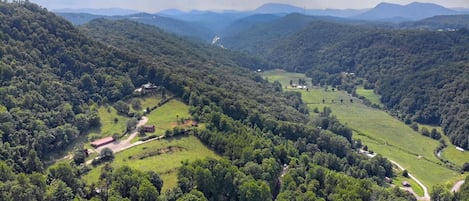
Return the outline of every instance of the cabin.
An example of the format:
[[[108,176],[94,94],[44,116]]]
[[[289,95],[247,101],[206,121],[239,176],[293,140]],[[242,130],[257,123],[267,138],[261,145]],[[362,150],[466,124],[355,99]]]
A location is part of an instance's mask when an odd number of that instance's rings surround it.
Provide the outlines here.
[[[99,139],[92,142],[91,145],[92,146],[95,148],[97,148],[104,145],[111,143],[115,141],[113,137],[107,137],[105,138]]]
[[[153,125],[144,125],[142,128],[143,131],[146,132],[155,132],[156,127]]]
[[[410,187],[411,186],[409,182],[405,181],[403,181],[402,184],[404,187]]]

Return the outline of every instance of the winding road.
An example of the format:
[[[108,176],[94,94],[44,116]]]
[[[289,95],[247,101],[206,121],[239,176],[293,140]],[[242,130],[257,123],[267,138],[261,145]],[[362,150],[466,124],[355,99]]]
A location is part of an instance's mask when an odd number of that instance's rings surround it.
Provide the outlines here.
[[[453,185],[453,186],[451,190],[451,192],[458,192],[463,184],[465,183],[465,180],[461,180],[457,182]]]
[[[411,174],[409,172],[408,176],[417,183],[421,186],[424,192],[424,196],[422,197],[417,197],[418,200],[426,201],[430,201],[430,196],[428,190],[425,185],[416,178]],[[399,169],[404,170],[404,168],[400,165],[394,161],[392,160],[390,160],[390,162],[397,166]]]

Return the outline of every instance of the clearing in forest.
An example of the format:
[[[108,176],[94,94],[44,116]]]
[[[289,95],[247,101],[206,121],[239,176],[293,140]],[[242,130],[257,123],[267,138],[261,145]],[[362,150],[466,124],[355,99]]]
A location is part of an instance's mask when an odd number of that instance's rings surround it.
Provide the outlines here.
[[[168,189],[175,187],[177,183],[177,168],[181,167],[181,161],[193,161],[197,159],[209,158],[220,159],[221,157],[204,145],[202,143],[199,139],[193,136],[179,136],[166,139],[152,141],[126,150],[115,154],[115,159],[111,162],[112,168],[117,168],[126,165],[134,169],[142,171],[154,171],[160,175],[164,183],[163,188],[163,192]],[[83,177],[88,183],[97,182],[103,165],[99,165],[95,167]]]
[[[283,87],[287,86],[287,90],[293,90],[301,92],[303,101],[311,111],[311,115],[318,115],[312,112],[316,107],[320,111],[326,106],[332,109],[332,115],[335,115],[341,123],[351,128],[354,132],[353,139],[359,139],[372,150],[398,163],[420,180],[430,189],[434,185],[439,184],[452,183],[465,176],[457,172],[446,168],[435,155],[434,150],[438,147],[439,142],[430,138],[422,136],[420,133],[416,132],[402,122],[394,118],[387,113],[381,110],[372,108],[362,104],[361,100],[351,96],[344,91],[333,90],[330,86],[327,88],[311,87],[311,79],[296,73],[288,73],[284,71],[275,70],[266,72],[263,75],[270,81],[280,81]],[[310,87],[308,91],[301,89],[292,89],[289,85],[290,80],[296,81],[299,78],[305,78]]]

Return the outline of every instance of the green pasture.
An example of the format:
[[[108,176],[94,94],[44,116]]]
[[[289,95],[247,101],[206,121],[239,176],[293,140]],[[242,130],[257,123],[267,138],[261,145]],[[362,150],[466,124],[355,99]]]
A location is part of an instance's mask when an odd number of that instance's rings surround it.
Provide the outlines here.
[[[118,114],[114,107],[110,106],[101,106],[98,108],[98,112],[100,119],[101,125],[99,128],[91,130],[91,131],[88,136],[93,135],[97,135],[101,137],[106,137],[111,136],[115,133],[121,134],[125,132],[126,128],[126,124],[128,120],[128,118],[124,116]],[[117,121],[114,120],[117,119]]]
[[[191,117],[189,113],[189,107],[181,101],[173,99],[160,107],[156,109],[147,115],[148,119],[147,125],[155,125],[156,129],[155,133],[158,135],[163,135],[165,131],[174,127],[178,125],[178,121],[182,118],[189,118]]]
[[[372,103],[376,104],[380,106],[384,106],[383,105],[380,101],[381,96],[379,94],[373,93],[375,92],[371,89],[365,89],[363,88],[365,87],[361,86],[356,89],[356,93],[361,96],[366,97],[364,98],[368,100]]]
[[[445,141],[448,146],[444,149],[442,150],[441,157],[455,164],[456,166],[461,167],[464,163],[469,162],[469,153],[467,150],[463,152],[457,150],[455,145],[451,144],[450,140],[449,139],[446,135],[443,135],[441,127],[436,126],[426,125],[419,124],[419,131],[424,127],[428,129],[430,131],[434,128],[441,133],[442,133],[442,139],[445,140]]]
[[[397,162],[425,184],[429,189],[436,184],[442,184],[446,182],[453,182],[462,177],[460,174],[445,167],[441,163],[438,158],[433,154],[440,142],[423,136],[419,133],[414,131],[402,122],[394,118],[384,111],[366,106],[360,100],[349,95],[346,92],[328,89],[327,91],[323,88],[313,88],[308,91],[304,90],[288,89],[286,90],[296,90],[301,92],[303,101],[312,110],[316,107],[321,111],[324,106],[331,107],[333,116],[334,115],[344,124],[354,130],[354,138],[359,139],[373,151]],[[274,71],[263,74],[271,81],[289,82],[290,79],[299,77],[299,75],[294,73],[292,74],[280,71]]]
[[[158,140],[152,141],[129,149],[116,154],[113,162],[111,163],[114,168],[117,168],[126,165],[134,169],[137,169],[141,171],[147,171],[152,170],[159,174],[164,182],[163,191],[176,186],[177,182],[177,170],[181,165],[181,161],[193,161],[197,159],[202,159],[208,157],[217,159],[221,158],[216,153],[201,143],[200,140],[193,136],[186,136],[184,137],[176,137],[168,139]],[[95,167],[87,174],[83,178],[89,183],[96,182],[98,181],[102,165]],[[170,147],[178,147],[177,151],[168,152],[140,159],[143,156],[162,150],[169,148]]]
[[[285,88],[290,87],[290,80],[294,81],[293,82],[293,83],[298,84],[298,80],[300,79],[304,79],[309,86],[311,85],[311,78],[306,77],[305,74],[299,73],[288,73],[287,77],[284,70],[272,70],[270,71],[264,71],[266,72],[262,73],[263,77],[267,78],[270,82],[277,81],[279,81],[282,85]]]
[[[147,108],[151,108],[157,105],[162,100],[161,97],[160,97],[156,95],[148,95],[146,96],[138,97],[134,97],[126,101],[129,105],[131,111],[134,112],[142,112]],[[132,102],[134,102],[135,101],[140,101],[141,109],[141,110],[136,111],[132,106]]]
[[[396,167],[395,169],[396,173],[396,175],[393,179],[393,185],[400,187],[403,187],[402,182],[406,181],[412,186],[410,186],[415,193],[420,196],[424,196],[424,192],[421,186],[413,180],[410,178],[409,178],[402,176],[402,171],[400,170]]]

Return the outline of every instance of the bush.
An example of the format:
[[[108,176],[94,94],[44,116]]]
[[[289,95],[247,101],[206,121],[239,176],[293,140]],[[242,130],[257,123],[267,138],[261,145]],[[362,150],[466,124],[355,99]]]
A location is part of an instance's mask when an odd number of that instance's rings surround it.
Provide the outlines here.
[[[465,172],[469,171],[469,163],[467,162],[466,161],[463,165],[461,170]]]
[[[430,136],[430,133],[427,128],[423,127],[421,130],[421,134],[428,137]]]
[[[409,177],[408,172],[409,171],[405,170],[402,172],[402,176],[407,177]]]
[[[410,126],[413,130],[418,132],[419,128],[417,124],[415,122],[410,125]]]
[[[100,152],[99,157],[101,161],[110,161],[114,159],[114,155],[113,151],[109,148],[105,147],[107,148],[105,148]]]
[[[437,140],[441,139],[441,134],[434,128],[433,128],[430,133],[430,137]]]

